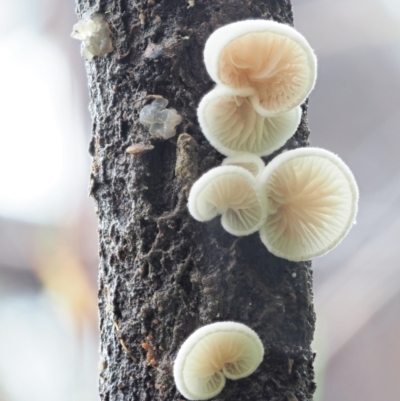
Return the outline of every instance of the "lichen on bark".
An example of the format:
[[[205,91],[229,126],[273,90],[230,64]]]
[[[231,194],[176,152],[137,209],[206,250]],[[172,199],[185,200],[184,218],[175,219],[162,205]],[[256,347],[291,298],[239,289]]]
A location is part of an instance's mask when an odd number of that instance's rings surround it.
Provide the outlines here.
[[[312,275],[310,262],[293,263],[273,256],[263,246],[257,234],[236,238],[223,231],[218,218],[206,223],[195,222],[188,214],[186,203],[189,188],[199,175],[222,162],[223,157],[211,147],[202,134],[197,123],[196,109],[201,97],[214,86],[204,68],[202,53],[206,39],[216,28],[234,21],[250,18],[264,18],[292,24],[292,8],[289,0],[145,0],[100,0],[95,4],[86,0],[78,0],[78,16],[91,7],[103,14],[112,33],[114,51],[107,56],[87,63],[93,125],[90,152],[93,157],[90,191],[96,202],[99,225],[99,299],[101,346],[100,396],[103,401],[154,400],[184,400],[175,388],[172,375],[173,362],[179,348],[186,337],[198,327],[217,321],[239,321],[253,328],[263,341],[266,351],[263,363],[253,375],[240,381],[229,381],[216,401],[270,400],[275,401],[311,400],[315,387],[313,380],[313,354],[310,347],[313,336],[315,319],[312,300]],[[151,95],[162,95],[184,118],[176,136],[168,140],[154,139],[138,121],[141,108],[152,101]],[[285,149],[308,145],[307,108],[304,104],[302,122],[295,136],[285,145]],[[125,152],[132,145],[147,152]]]

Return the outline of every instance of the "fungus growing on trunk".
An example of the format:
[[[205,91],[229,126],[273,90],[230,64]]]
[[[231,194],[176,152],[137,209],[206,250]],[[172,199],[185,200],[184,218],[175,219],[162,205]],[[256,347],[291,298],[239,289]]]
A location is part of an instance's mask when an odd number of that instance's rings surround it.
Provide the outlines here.
[[[174,377],[177,389],[183,396],[190,400],[207,400],[219,394],[225,386],[225,378],[236,380],[248,376],[254,372],[263,360],[264,348],[260,339],[256,333],[244,324],[233,322],[219,322],[202,327],[193,333],[183,344],[178,353],[174,366]]]
[[[274,116],[284,113],[298,106],[305,100],[315,84],[317,62],[313,51],[304,37],[293,28],[287,25],[272,21],[258,20],[245,20],[226,25],[218,29],[211,35],[206,43],[204,54],[205,64],[208,72],[216,83],[225,85],[235,89],[253,88],[257,94],[250,98],[254,107],[260,114]]]
[[[249,171],[254,177],[258,177],[265,167],[263,160],[259,157],[253,154],[249,153],[243,153],[237,155],[228,157],[223,160],[222,165],[223,166],[231,165],[241,167]]]
[[[106,22],[100,13],[94,13],[90,10],[83,14],[81,20],[73,26],[73,31],[71,35],[74,38],[82,41],[81,54],[82,57],[88,60],[92,60],[95,55],[101,57],[111,52],[113,48],[110,36],[110,31]]]
[[[339,157],[328,151],[316,148],[302,148],[288,151],[276,157],[266,166],[259,179],[267,200],[268,216],[260,231],[261,240],[272,254],[293,261],[302,261],[323,255],[336,246],[347,234],[355,220],[358,200],[358,188],[351,171]]]
[[[251,173],[242,167],[232,166],[221,166],[213,169],[204,174],[192,187],[189,195],[188,204],[189,211],[195,219],[202,222],[211,220],[219,214],[222,215],[221,222],[224,229],[232,235],[240,236],[244,236],[258,231],[265,219],[266,215],[266,202],[263,197],[256,179]]]
[[[180,124],[182,120],[182,118],[174,108],[165,108],[168,104],[168,100],[162,97],[159,97],[150,104],[143,107],[140,112],[139,117],[139,122],[149,129],[151,136],[166,139],[173,137],[176,133],[176,126]]]
[[[288,139],[296,132],[301,119],[301,110],[300,106],[278,116],[270,117],[264,115],[255,109],[251,101],[252,97],[257,96],[253,88],[234,89],[218,86],[202,98],[198,108],[198,118],[202,131],[213,147],[223,154],[229,156],[242,152],[249,152],[261,156],[268,155],[283,146]]]

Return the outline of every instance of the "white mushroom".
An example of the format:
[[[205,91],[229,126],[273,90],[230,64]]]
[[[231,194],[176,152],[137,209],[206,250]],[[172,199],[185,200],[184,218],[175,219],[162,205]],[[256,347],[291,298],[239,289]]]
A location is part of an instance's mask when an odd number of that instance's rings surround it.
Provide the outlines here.
[[[274,117],[268,117],[258,112],[253,105],[251,99],[255,96],[255,90],[250,88],[234,90],[226,87],[218,86],[202,98],[198,108],[198,118],[202,131],[211,144],[221,153],[228,156],[234,155],[240,152],[249,152],[261,156],[270,154],[284,145],[287,140],[296,132],[301,119],[301,107],[299,106],[287,112]]]
[[[177,389],[183,396],[190,400],[207,400],[219,394],[225,386],[225,378],[236,380],[248,376],[254,372],[263,360],[264,348],[260,339],[256,333],[244,324],[233,322],[218,322],[203,327],[194,332],[183,344],[178,353],[174,366],[174,377]]]
[[[244,153],[228,157],[223,160],[222,166],[231,165],[241,167],[249,171],[254,177],[258,177],[265,167],[263,160],[259,157],[253,154],[249,153]]]
[[[259,186],[254,176],[248,171],[243,168],[235,166],[221,166],[213,169],[204,174],[192,187],[189,195],[188,204],[189,211],[194,218],[199,221],[208,221],[220,214],[222,215],[221,222],[224,229],[233,235],[240,236],[244,236],[258,231],[265,219],[266,213],[266,203]]]
[[[346,235],[354,222],[357,213],[358,195],[357,185],[351,172],[341,159],[332,153],[322,149],[312,148],[303,148],[285,152],[272,160],[261,174],[260,181],[267,198],[268,216],[260,231],[261,240],[272,254],[293,261],[300,261],[323,255],[336,246]]]
[[[253,106],[262,114],[272,116],[286,112],[299,105],[305,100],[315,84],[317,64],[315,54],[304,37],[293,28],[287,25],[272,21],[260,20],[246,20],[223,26],[212,34],[206,43],[204,57],[207,71],[215,82],[234,88],[254,88],[259,96],[252,97]]]

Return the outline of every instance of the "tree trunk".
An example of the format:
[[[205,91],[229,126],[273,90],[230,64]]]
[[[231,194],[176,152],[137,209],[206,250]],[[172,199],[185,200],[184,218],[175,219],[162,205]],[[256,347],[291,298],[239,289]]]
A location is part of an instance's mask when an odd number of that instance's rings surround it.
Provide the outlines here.
[[[196,110],[201,97],[214,86],[205,70],[202,57],[205,41],[215,29],[230,22],[252,18],[263,18],[293,24],[290,0],[99,0],[94,9],[103,13],[112,33],[114,51],[106,57],[87,62],[93,122],[93,136],[90,146],[93,164],[89,191],[96,201],[99,224],[99,253],[100,257],[99,300],[101,337],[100,392],[102,401],[155,400],[184,400],[175,388],[172,372],[175,356],[183,341],[197,328],[216,321],[238,321],[250,326],[258,333],[266,349],[264,360],[254,374],[242,380],[229,381],[216,401],[302,401],[311,400],[315,387],[313,380],[313,355],[310,346],[313,337],[315,318],[312,300],[312,275],[310,262],[294,263],[275,257],[268,252],[256,234],[239,238],[231,236],[222,229],[219,217],[208,223],[200,223],[191,218],[186,207],[188,190],[193,182],[207,170],[220,164],[223,156],[213,149],[202,134],[197,123]],[[153,139],[138,120],[139,110],[152,99],[148,95],[163,95],[184,119],[175,138],[167,140]],[[303,121],[295,136],[287,143],[286,149],[309,145],[305,105]],[[146,153],[133,155],[125,152],[131,144],[154,145],[154,149]],[[92,4],[87,0],[78,0],[78,15],[82,14]]]

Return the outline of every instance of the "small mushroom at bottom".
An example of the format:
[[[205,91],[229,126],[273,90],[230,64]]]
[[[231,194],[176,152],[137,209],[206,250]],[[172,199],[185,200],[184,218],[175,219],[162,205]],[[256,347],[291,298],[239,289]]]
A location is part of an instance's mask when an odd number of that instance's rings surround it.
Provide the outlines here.
[[[257,334],[250,328],[243,324],[235,322],[218,322],[200,328],[191,335],[183,344],[178,353],[174,366],[174,378],[178,391],[189,400],[208,400],[221,392],[225,385],[226,378],[235,380],[246,377],[253,373],[263,360],[264,352],[263,344]]]

